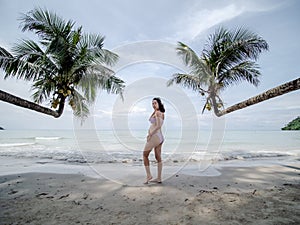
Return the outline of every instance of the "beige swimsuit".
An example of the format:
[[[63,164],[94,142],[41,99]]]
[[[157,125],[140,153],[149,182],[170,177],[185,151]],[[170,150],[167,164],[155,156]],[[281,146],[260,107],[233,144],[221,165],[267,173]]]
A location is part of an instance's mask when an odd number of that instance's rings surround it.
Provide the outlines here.
[[[164,141],[164,138],[162,134],[161,129],[157,130],[153,135],[157,135],[159,137],[160,141],[159,145],[160,144]],[[156,122],[156,118],[154,117],[150,117],[149,122],[150,120],[151,126],[155,124]],[[164,120],[162,118],[162,124]],[[150,132],[150,129],[149,130]]]

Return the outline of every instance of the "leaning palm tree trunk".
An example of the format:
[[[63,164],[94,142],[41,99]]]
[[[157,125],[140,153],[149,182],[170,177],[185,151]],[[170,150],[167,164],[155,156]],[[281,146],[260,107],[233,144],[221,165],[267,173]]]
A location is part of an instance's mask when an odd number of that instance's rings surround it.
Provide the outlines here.
[[[252,97],[247,100],[241,102],[227,108],[221,111],[219,111],[217,107],[213,106],[215,114],[219,117],[229,113],[258,103],[275,97],[300,89],[300,78],[295,79],[295,80],[288,82],[276,87],[271,89],[256,96]]]
[[[32,110],[45,114],[52,116],[56,118],[60,117],[63,111],[63,105],[59,104],[59,109],[56,111],[50,109],[42,106],[40,105],[26,100],[10,94],[1,90],[0,91],[0,100],[5,102],[13,104],[17,106],[18,106]]]

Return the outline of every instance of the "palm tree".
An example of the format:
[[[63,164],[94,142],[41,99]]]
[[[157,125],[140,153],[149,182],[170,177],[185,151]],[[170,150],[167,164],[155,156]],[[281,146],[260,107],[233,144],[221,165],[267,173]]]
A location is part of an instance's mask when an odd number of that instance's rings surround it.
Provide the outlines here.
[[[21,107],[26,108],[42,113],[53,116],[53,117],[57,118],[62,114],[62,110],[61,111],[59,112],[51,109],[29,101],[16,96],[0,90],[0,100],[4,101],[5,102],[13,104]],[[61,110],[62,108],[61,106]]]
[[[88,105],[95,100],[97,88],[104,89],[109,93],[122,94],[124,87],[124,82],[116,76],[108,66],[112,66],[117,60],[118,56],[114,53],[103,48],[104,36],[93,34],[86,34],[82,32],[82,27],[74,28],[75,23],[70,20],[66,21],[61,18],[54,13],[37,8],[21,16],[21,25],[22,31],[31,31],[38,35],[39,43],[32,40],[23,40],[12,48],[12,53],[1,47],[0,48],[0,67],[5,73],[5,78],[10,77],[32,81],[32,89],[35,91],[32,95],[34,102],[31,102],[2,91],[0,93],[0,100],[56,117],[62,116],[65,104],[68,101],[73,110],[75,116],[84,118],[89,114]],[[47,100],[51,102],[51,109],[38,105]]]
[[[210,110],[213,108],[214,112],[218,117],[230,111],[223,110],[221,114],[219,109],[224,107],[223,100],[219,97],[220,92],[231,85],[238,83],[242,81],[246,81],[255,86],[259,85],[259,79],[260,73],[258,65],[255,62],[262,51],[268,50],[268,43],[256,34],[244,28],[239,28],[235,30],[228,30],[220,27],[214,34],[210,35],[201,55],[199,56],[189,47],[183,43],[178,42],[177,52],[183,59],[185,63],[191,70],[189,74],[184,74],[180,73],[174,74],[167,84],[169,86],[175,83],[182,85],[200,93],[201,95],[206,96],[206,102],[203,108],[202,113],[205,109]],[[239,109],[238,107],[233,110]]]
[[[285,94],[290,92],[296,90],[300,89],[300,78],[298,78],[294,80],[283,84],[276,87],[268,90],[256,96],[250,98],[246,100],[229,107],[223,110],[218,112],[216,115],[218,116],[222,116],[228,113],[235,111],[266,100]]]

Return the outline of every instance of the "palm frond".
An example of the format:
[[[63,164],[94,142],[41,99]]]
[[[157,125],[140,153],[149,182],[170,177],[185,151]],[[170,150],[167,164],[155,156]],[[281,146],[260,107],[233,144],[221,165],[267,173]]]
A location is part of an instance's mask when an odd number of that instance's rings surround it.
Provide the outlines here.
[[[86,119],[89,113],[88,103],[87,105],[86,100],[78,91],[74,90],[73,93],[72,97],[70,97],[70,100],[73,100],[75,105],[73,112],[74,116],[75,116],[81,119],[82,122]]]
[[[37,91],[33,93],[32,97],[34,101],[35,102],[39,104],[43,102],[44,100],[48,99],[52,92],[53,93],[56,89],[56,83],[50,80],[39,78],[39,79],[35,81],[32,87],[33,90],[35,90]]]
[[[247,29],[241,28],[237,28],[236,30],[230,33],[229,32],[230,39],[232,43],[231,47],[236,49],[242,53],[244,53],[246,57],[250,59],[257,60],[260,53],[269,49],[268,43],[261,37]]]
[[[22,31],[33,31],[43,39],[43,41],[49,41],[56,37],[57,35],[61,36],[65,36],[70,32],[74,25],[74,22],[70,20],[66,22],[66,21],[62,19],[54,13],[44,10],[40,8],[35,8],[35,9],[31,11],[26,14],[22,14],[20,19],[21,21],[21,25]]]
[[[0,47],[0,57],[8,58],[12,58],[13,56],[11,53],[4,48],[2,47]]]
[[[11,69],[9,68],[13,67],[13,65],[17,64],[17,63],[13,55],[8,51],[4,48],[0,47],[0,68],[2,68],[6,73],[7,74]],[[5,75],[5,79],[7,76],[8,75]]]
[[[96,63],[97,62],[98,62],[102,64],[103,63],[109,66],[112,66],[118,61],[119,57],[117,54],[110,51],[106,49],[100,49],[97,51],[95,51],[95,53],[97,57]]]
[[[55,64],[47,56],[39,46],[38,44],[33,41],[29,40],[22,40],[21,42],[15,45],[12,49],[14,56],[12,55],[8,58],[6,60],[7,67],[5,69],[5,65],[0,65],[6,72],[6,77],[11,76],[16,76],[18,79],[33,80],[37,79],[41,74],[47,73],[52,74],[56,69]]]
[[[215,62],[218,58],[223,49],[222,43],[226,43],[227,41],[228,31],[225,29],[221,27],[220,28],[216,30],[214,34],[213,34],[208,37],[208,41],[205,44],[202,54],[204,59],[207,60],[212,67],[216,67]]]
[[[81,79],[79,83],[78,84],[82,89],[87,100],[92,102],[95,100],[96,94],[96,89],[99,88],[105,90],[109,93],[120,94],[122,98],[122,94],[125,86],[124,81],[114,75],[114,72],[106,67],[103,66],[99,64],[97,66],[89,67],[87,71]]]
[[[248,30],[243,28],[239,28],[235,30],[230,31],[223,28],[219,28],[213,35],[211,35],[205,48],[203,51],[204,56],[213,72],[214,71],[216,75],[219,71],[226,70],[232,66],[246,60],[256,61],[259,55],[263,51],[268,50],[268,46],[267,42],[260,37],[254,33]]]
[[[268,50],[268,46],[267,42],[260,37],[254,33],[242,28],[239,28],[235,30],[227,33],[227,37],[220,41],[220,45],[222,46],[222,51],[214,54],[219,54],[218,58],[215,59],[216,64],[217,62],[218,69],[217,73],[228,70],[232,67],[245,61],[256,61],[259,55],[263,51]]]
[[[205,91],[202,87],[203,84],[202,83],[198,76],[193,75],[189,74],[185,74],[177,73],[175,74],[173,74],[172,78],[167,82],[167,86],[169,86],[173,85],[173,83],[179,84],[183,86],[184,87],[189,88],[195,91],[198,91],[205,92]]]
[[[1,57],[0,55],[0,66],[5,72],[4,80],[10,76],[17,76],[17,78],[23,78],[29,80],[30,80],[37,75],[38,72],[42,72],[40,69],[40,67],[32,63],[29,63],[25,61],[19,60],[18,58],[12,57],[14,58],[6,57]]]
[[[80,40],[79,44],[83,46],[85,46],[90,49],[95,48],[99,48],[99,49],[103,48],[104,42],[105,37],[101,35],[97,34],[83,34],[81,39]]]
[[[103,49],[103,43],[105,38],[103,36],[95,34],[84,34],[81,39],[79,43],[80,48],[85,49],[89,53],[92,58],[96,60],[100,63],[104,63],[109,66],[111,66],[115,64],[118,59],[118,55],[106,49]]]
[[[178,42],[177,49],[176,47],[177,53],[180,57],[181,56],[186,66],[194,68],[196,67],[200,67],[204,65],[201,64],[203,64],[195,52],[189,47],[185,44],[181,42]]]
[[[199,77],[199,82],[203,85],[207,85],[208,83],[209,77],[211,76],[212,72],[203,59],[199,58],[195,52],[189,47],[183,43],[182,42],[178,42],[178,47],[176,48],[177,52],[178,55],[181,56],[185,64],[191,69],[190,74]]]
[[[242,62],[229,69],[220,76],[220,82],[222,82],[224,86],[225,87],[232,84],[241,82],[242,81],[246,81],[256,86],[259,84],[259,77],[261,74],[258,66],[255,62],[247,61],[246,62]]]

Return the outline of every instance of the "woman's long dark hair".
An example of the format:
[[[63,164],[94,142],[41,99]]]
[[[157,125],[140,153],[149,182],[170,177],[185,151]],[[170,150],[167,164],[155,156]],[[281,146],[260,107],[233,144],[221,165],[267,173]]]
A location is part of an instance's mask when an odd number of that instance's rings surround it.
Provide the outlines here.
[[[156,97],[152,99],[157,101],[159,106],[159,110],[164,113],[165,111],[164,105],[163,104],[160,98],[159,97]]]

